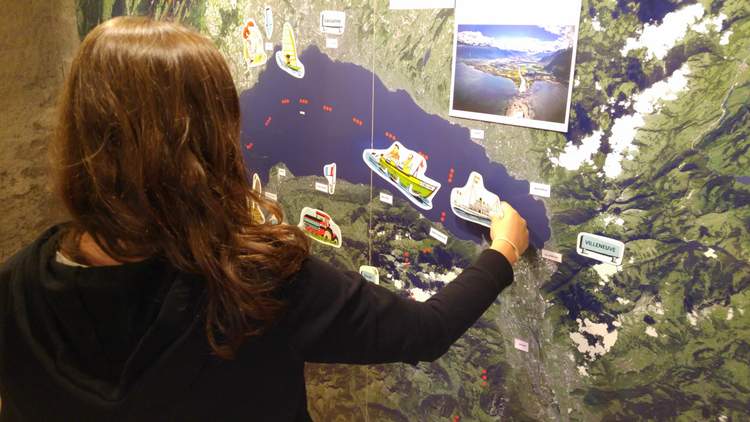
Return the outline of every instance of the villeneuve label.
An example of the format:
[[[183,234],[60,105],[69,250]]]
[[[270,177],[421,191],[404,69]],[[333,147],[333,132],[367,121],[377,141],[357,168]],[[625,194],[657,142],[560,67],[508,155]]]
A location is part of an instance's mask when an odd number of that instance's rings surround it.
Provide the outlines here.
[[[483,140],[484,138],[484,130],[480,129],[471,129],[470,132],[470,138],[473,139]]]
[[[555,252],[543,249],[542,248],[541,254],[543,258],[549,260],[560,263],[562,262],[562,254]]]
[[[606,237],[584,232],[578,233],[576,249],[579,254],[599,261],[605,263],[617,265],[621,265],[624,253],[625,247],[623,242]]]
[[[530,182],[530,194],[537,196],[545,197],[549,198],[551,193],[551,189],[550,185],[540,183]]]
[[[382,192],[380,192],[379,197],[380,201],[384,203],[386,203],[390,205],[393,205],[393,196],[389,194]]]
[[[434,228],[430,228],[429,235],[440,242],[444,244],[447,244],[448,238],[448,236]]]
[[[528,342],[521,340],[517,338],[514,338],[514,347],[519,350],[526,352],[530,351],[529,350],[529,346]]]
[[[278,176],[281,177],[285,177],[286,175],[286,169],[282,168],[279,168],[278,171]]]

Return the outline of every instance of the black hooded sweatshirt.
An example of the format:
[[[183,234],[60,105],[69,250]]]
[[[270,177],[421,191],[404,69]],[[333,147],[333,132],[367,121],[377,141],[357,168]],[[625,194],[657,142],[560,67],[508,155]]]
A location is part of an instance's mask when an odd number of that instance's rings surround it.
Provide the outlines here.
[[[205,338],[203,308],[205,297],[202,277],[181,272],[159,257],[112,267],[73,267],[55,261],[63,226],[54,226],[0,267],[0,421],[309,421],[303,370],[305,362],[372,363],[432,361],[441,356],[487,309],[513,278],[512,267],[502,254],[492,250],[483,251],[476,262],[424,303],[413,301],[364,280],[359,274],[340,270],[316,258],[308,257],[299,271],[278,292],[287,303],[287,311],[266,334],[250,338],[239,350],[234,360],[223,360],[213,355]]]

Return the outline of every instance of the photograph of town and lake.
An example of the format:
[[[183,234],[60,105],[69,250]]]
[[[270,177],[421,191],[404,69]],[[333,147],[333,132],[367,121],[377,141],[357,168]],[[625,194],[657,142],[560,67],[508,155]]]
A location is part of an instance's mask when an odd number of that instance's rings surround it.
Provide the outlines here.
[[[575,25],[546,26],[526,25],[459,25],[456,42],[452,111],[468,112],[486,115],[490,121],[501,121],[505,118],[540,121],[554,123],[564,123],[566,119],[570,81],[572,74]]]

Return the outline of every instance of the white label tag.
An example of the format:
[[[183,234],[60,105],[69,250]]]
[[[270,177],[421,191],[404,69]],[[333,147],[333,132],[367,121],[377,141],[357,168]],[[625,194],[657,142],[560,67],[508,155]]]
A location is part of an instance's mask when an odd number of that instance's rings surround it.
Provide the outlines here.
[[[380,192],[379,197],[380,201],[384,203],[386,203],[390,205],[393,205],[393,196],[389,194],[382,192]]]
[[[269,192],[264,192],[264,196],[268,199],[275,201],[277,200],[277,194]]]
[[[484,138],[484,130],[480,129],[471,129],[470,132],[470,138],[473,139],[483,140]]]
[[[315,190],[323,192],[328,193],[328,184],[325,183],[315,182]]]
[[[514,338],[514,347],[519,350],[526,352],[530,351],[529,350],[529,346],[527,342],[519,339],[518,338]]]
[[[322,33],[340,35],[344,33],[346,20],[346,14],[342,11],[335,11],[327,10],[320,13],[320,29]]]
[[[549,198],[551,193],[551,189],[550,185],[539,183],[534,182],[530,182],[530,194],[537,196],[545,197]]]
[[[429,233],[429,235],[440,242],[444,244],[447,244],[448,239],[447,235],[431,227]]]
[[[338,39],[334,38],[326,38],[326,48],[335,49],[339,48],[338,47]]]
[[[546,259],[556,262],[561,263],[562,261],[562,254],[542,249],[541,253],[543,258]]]
[[[278,176],[281,177],[286,177],[286,169],[282,168],[279,168],[278,171]]]
[[[269,51],[273,51],[274,49],[274,44],[271,42],[266,42],[265,45],[265,50]]]

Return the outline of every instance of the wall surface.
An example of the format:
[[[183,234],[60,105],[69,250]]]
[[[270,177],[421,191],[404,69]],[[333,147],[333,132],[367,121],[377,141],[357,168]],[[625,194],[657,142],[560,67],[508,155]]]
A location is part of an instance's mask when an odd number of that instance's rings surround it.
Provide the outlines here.
[[[43,1],[2,1],[0,18],[0,98],[0,199],[0,262],[32,240],[50,225],[64,218],[61,207],[48,190],[48,162],[46,154],[54,126],[56,99],[63,80],[63,74],[79,42],[76,29],[76,5],[74,0],[47,0]]]

